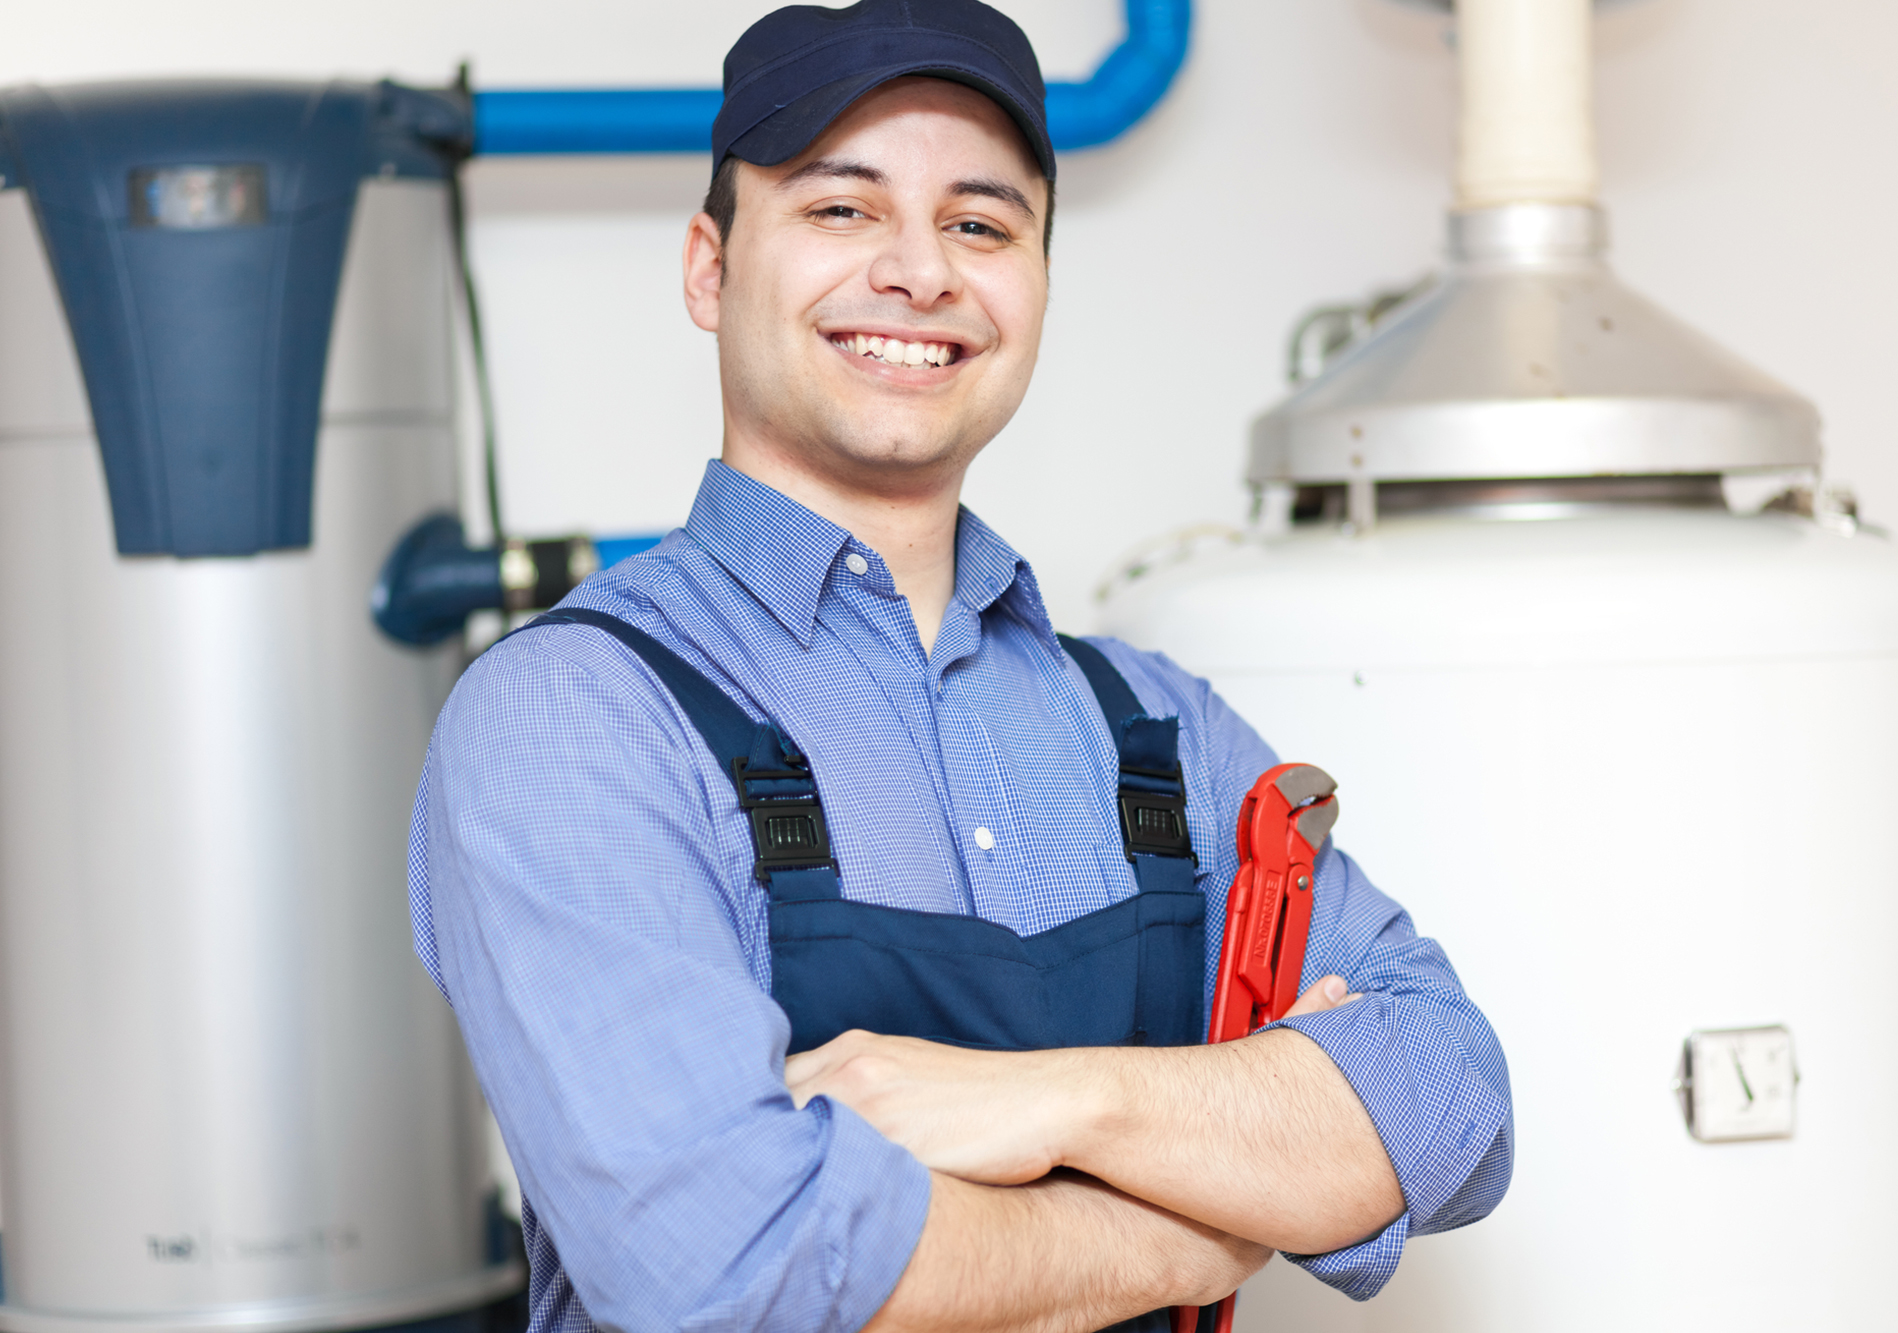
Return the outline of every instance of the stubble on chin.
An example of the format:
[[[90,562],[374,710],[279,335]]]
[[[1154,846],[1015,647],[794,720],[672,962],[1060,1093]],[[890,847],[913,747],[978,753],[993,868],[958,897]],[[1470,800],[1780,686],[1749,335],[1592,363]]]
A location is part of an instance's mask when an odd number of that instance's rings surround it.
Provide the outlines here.
[[[780,363],[760,364],[751,357],[721,348],[721,376],[727,409],[748,447],[773,453],[784,464],[856,489],[935,490],[946,476],[960,474],[1000,428],[986,429],[978,414],[972,421],[968,404],[906,407],[879,401],[877,392],[842,393],[827,385],[831,375],[783,370]]]

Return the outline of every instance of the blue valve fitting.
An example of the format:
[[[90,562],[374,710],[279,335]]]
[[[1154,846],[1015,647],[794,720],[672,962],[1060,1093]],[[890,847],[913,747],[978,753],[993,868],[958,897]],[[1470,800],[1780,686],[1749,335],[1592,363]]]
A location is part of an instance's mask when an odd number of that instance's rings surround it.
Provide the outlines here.
[[[595,539],[580,535],[532,541],[511,540],[495,547],[469,547],[461,521],[448,513],[428,516],[402,537],[385,561],[370,596],[370,611],[377,626],[392,639],[413,646],[430,646],[462,631],[468,615],[481,610],[525,611],[552,607],[595,571],[657,545],[661,537],[648,535]]]

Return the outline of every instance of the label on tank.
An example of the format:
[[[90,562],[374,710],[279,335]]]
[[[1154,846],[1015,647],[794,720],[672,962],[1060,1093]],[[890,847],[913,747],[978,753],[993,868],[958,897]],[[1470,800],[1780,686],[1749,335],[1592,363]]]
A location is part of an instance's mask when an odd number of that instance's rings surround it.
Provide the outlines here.
[[[261,164],[228,164],[135,168],[129,175],[130,220],[133,226],[196,230],[263,224],[266,218],[265,170]]]

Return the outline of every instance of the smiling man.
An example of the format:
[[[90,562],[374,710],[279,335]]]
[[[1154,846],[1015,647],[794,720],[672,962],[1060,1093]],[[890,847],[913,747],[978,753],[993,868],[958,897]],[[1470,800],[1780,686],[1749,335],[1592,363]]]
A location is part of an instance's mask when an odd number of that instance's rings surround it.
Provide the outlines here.
[[[965,469],[1017,410],[1034,368],[1047,300],[1054,169],[1034,52],[1012,22],[973,0],[867,0],[848,9],[781,9],[746,32],[728,57],[712,190],[684,245],[687,310],[718,339],[725,432],[687,523],[655,550],[604,572],[472,666],[442,712],[415,807],[411,886],[419,951],[450,999],[522,1180],[534,1330],[1164,1330],[1167,1307],[1225,1296],[1276,1252],[1359,1298],[1389,1279],[1408,1236],[1476,1221],[1500,1199],[1512,1166],[1509,1089],[1500,1049],[1439,948],[1328,842],[1318,864],[1305,996],[1289,1020],[1223,1047],[1200,1046],[1240,800],[1276,756],[1208,687],[1159,656],[1055,635],[1026,562],[958,502]],[[1133,792],[1183,814],[1183,825],[1122,824],[1118,801]]]

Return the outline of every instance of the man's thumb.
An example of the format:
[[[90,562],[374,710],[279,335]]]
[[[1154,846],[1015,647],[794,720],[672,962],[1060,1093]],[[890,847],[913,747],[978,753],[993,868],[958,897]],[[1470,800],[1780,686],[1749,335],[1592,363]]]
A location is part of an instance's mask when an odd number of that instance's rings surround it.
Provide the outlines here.
[[[1343,977],[1331,975],[1322,978],[1313,984],[1298,1000],[1285,1016],[1290,1017],[1327,1011],[1358,996],[1350,994],[1348,985]]]

